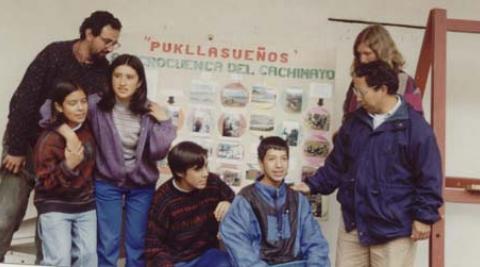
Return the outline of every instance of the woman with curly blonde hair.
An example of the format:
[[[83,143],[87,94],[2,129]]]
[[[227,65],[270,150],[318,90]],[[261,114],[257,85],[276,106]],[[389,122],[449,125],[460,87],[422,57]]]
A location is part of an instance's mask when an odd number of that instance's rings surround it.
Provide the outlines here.
[[[414,109],[423,114],[422,103],[422,99],[420,91],[417,87],[413,78],[403,71],[403,66],[405,62],[402,55],[398,50],[395,43],[388,32],[383,26],[376,24],[367,27],[359,33],[355,40],[353,48],[354,59],[352,65],[352,69],[353,69],[360,64],[367,63],[377,60],[381,60],[387,63],[398,73],[399,83],[398,94],[403,96],[406,102],[410,104]],[[359,107],[353,89],[353,83],[351,83],[343,106],[344,114],[345,115],[354,111]]]

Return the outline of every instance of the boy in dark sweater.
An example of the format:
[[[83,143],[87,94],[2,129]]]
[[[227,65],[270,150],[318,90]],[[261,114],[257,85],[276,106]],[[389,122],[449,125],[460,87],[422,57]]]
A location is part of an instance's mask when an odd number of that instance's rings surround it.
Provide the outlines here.
[[[168,163],[174,177],[159,187],[154,196],[149,216],[145,247],[145,252],[148,266],[177,267],[204,266],[213,267],[230,266],[228,254],[218,249],[219,244],[217,236],[219,222],[223,219],[234,197],[234,193],[227,184],[220,180],[218,176],[208,171],[207,156],[207,151],[193,142],[181,142],[170,151],[168,157]]]

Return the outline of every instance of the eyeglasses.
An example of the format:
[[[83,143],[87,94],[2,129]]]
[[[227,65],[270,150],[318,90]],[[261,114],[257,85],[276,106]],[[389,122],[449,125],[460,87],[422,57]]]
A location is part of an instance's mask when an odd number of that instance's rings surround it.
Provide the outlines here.
[[[368,92],[368,90],[362,90],[358,88],[354,87],[352,87],[353,89],[354,94],[358,96],[364,97]]]
[[[113,49],[117,49],[121,47],[121,44],[118,42],[108,38],[103,37],[99,35],[98,37],[100,38],[107,48],[108,47],[112,47]]]

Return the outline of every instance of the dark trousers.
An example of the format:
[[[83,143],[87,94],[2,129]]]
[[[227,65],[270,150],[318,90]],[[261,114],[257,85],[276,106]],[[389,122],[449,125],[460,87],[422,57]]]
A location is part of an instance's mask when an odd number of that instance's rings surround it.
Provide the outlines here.
[[[22,221],[26,211],[30,194],[34,186],[35,180],[32,155],[31,149],[29,150],[26,157],[26,165],[19,173],[15,174],[3,169],[0,170],[0,262],[3,262],[5,254],[10,248],[10,246],[14,232],[18,229]],[[40,242],[36,233],[35,238],[37,249],[37,263],[41,258]],[[3,144],[2,163],[7,150],[5,143]]]

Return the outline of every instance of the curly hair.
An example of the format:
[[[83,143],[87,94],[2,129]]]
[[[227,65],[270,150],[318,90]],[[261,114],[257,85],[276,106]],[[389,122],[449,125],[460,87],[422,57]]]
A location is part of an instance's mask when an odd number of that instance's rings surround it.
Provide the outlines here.
[[[80,37],[82,40],[86,38],[85,32],[87,29],[91,29],[93,36],[98,36],[101,32],[104,26],[110,25],[114,29],[120,31],[122,27],[122,25],[118,18],[114,17],[110,12],[106,11],[94,11],[89,17],[85,18],[81,25],[79,29]]]
[[[372,62],[361,64],[355,67],[354,72],[354,76],[359,78],[364,77],[366,82],[368,86],[372,87],[375,91],[379,90],[382,85],[387,87],[388,94],[393,95],[398,91],[398,86],[399,82],[397,73],[384,61],[380,60],[377,60]]]

